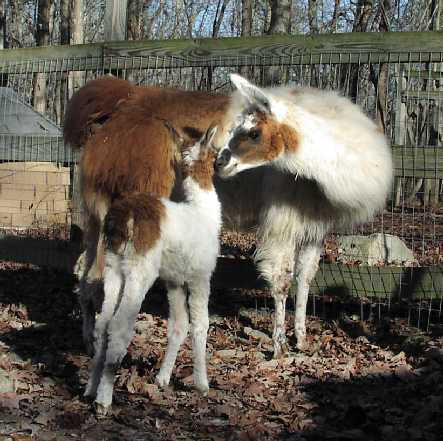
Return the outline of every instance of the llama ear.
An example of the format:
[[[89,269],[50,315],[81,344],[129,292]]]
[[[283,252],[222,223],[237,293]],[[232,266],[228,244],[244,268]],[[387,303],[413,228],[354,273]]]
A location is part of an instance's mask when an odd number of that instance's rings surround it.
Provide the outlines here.
[[[209,149],[213,149],[212,144],[213,141],[218,129],[218,125],[211,125],[207,130],[204,136],[202,141],[202,145],[204,145]]]
[[[185,141],[184,138],[167,119],[164,122],[165,127],[169,129],[170,132],[174,142],[174,144],[180,147],[184,144]]]
[[[270,114],[272,113],[272,98],[266,95],[264,91],[255,85],[251,83],[243,77],[237,74],[231,74],[230,77],[231,80],[234,85],[248,102],[251,106],[256,106],[265,113]]]

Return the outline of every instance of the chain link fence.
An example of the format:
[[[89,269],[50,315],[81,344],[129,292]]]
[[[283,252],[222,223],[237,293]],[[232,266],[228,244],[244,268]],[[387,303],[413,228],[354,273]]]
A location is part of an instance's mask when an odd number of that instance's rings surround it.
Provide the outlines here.
[[[154,48],[141,50],[139,42],[126,42],[109,47],[95,46],[62,47],[10,52],[0,64],[0,223],[3,244],[1,258],[66,268],[71,267],[78,252],[78,243],[71,241],[72,226],[80,216],[71,200],[78,193],[75,177],[77,154],[62,142],[61,130],[66,104],[73,92],[91,79],[110,74],[127,79],[136,84],[230,93],[229,73],[238,71],[260,85],[298,85],[337,90],[359,104],[383,128],[393,148],[395,181],[386,209],[371,222],[349,231],[338,231],[327,238],[321,266],[313,291],[313,313],[319,310],[318,300],[324,301],[337,290],[357,297],[363,314],[363,305],[370,305],[371,313],[391,308],[392,303],[406,302],[411,319],[423,322],[441,321],[443,289],[443,153],[442,145],[443,123],[443,52],[434,50],[443,40],[427,40],[418,32],[414,50],[407,50],[412,38],[409,34],[394,37],[406,49],[387,47],[374,37],[365,46],[360,35],[347,35],[344,44],[327,45],[327,35],[316,45],[296,42],[255,39],[253,47],[244,39],[230,39],[229,45],[215,42],[212,49],[197,47],[195,42],[154,43]],[[391,254],[370,258],[359,251],[365,247],[389,249]],[[159,47],[168,49],[174,44],[173,54],[159,53]]]

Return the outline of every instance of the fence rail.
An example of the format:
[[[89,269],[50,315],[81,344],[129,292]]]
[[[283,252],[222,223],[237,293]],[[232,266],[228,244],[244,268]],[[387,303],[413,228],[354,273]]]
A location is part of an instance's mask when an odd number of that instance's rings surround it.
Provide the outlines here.
[[[15,49],[2,51],[0,62],[0,73],[49,73],[55,70],[60,72],[126,68],[135,69],[153,68],[158,69],[178,67],[234,67],[255,65],[259,66],[311,64],[385,63],[442,62],[443,33],[430,31],[426,32],[334,34],[309,36],[286,35],[237,38],[213,38],[185,40],[151,40],[108,42],[69,46],[57,46]]]

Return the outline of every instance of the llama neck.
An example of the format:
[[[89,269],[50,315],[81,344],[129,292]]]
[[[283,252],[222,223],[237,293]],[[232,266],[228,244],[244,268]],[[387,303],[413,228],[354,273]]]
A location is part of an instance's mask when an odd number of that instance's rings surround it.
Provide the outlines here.
[[[220,205],[214,186],[212,185],[208,188],[207,186],[203,186],[191,176],[186,176],[183,182],[184,193],[188,204],[193,206],[196,211],[201,211],[203,215],[207,215],[216,217],[220,217]]]
[[[296,151],[287,152],[279,157],[275,162],[276,167],[296,175],[300,175],[316,181],[332,204],[346,211],[345,216],[350,214],[358,222],[363,221],[372,216],[375,211],[382,208],[390,188],[392,173],[392,159],[385,138],[371,121],[362,115],[358,115],[353,121],[343,121],[336,119],[331,120],[314,115],[300,108],[292,109],[285,122],[295,128],[299,134],[300,143]]]

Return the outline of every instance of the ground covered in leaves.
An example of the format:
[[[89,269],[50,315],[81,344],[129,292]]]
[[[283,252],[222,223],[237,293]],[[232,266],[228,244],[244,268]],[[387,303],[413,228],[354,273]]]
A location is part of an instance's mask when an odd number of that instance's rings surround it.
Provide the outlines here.
[[[171,387],[161,391],[153,382],[166,346],[166,300],[160,290],[150,296],[137,323],[136,333],[119,373],[112,414],[97,420],[88,404],[81,399],[87,376],[88,357],[83,352],[78,309],[72,290],[75,280],[67,274],[3,263],[0,268],[0,440],[59,440],[74,439],[97,440],[335,440],[441,440],[443,432],[443,331],[437,324],[428,334],[406,326],[404,320],[385,317],[380,321],[362,322],[352,315],[337,315],[334,308],[326,308],[324,318],[310,318],[308,324],[310,348],[308,353],[290,353],[283,359],[273,361],[271,351],[272,301],[262,292],[221,291],[213,293],[210,308],[209,363],[210,393],[205,398],[192,389],[192,350],[188,340],[179,355]],[[292,312],[289,308],[287,319],[290,347],[294,348],[291,320]]]

